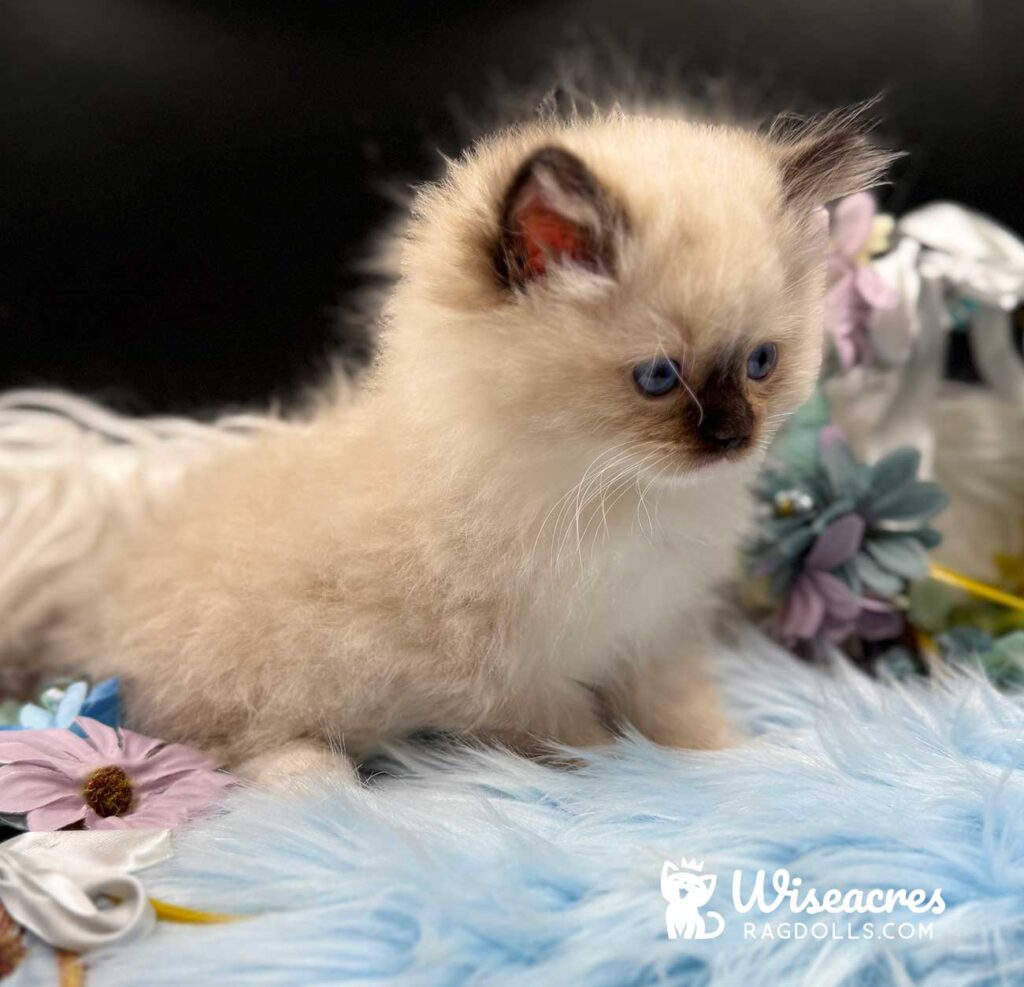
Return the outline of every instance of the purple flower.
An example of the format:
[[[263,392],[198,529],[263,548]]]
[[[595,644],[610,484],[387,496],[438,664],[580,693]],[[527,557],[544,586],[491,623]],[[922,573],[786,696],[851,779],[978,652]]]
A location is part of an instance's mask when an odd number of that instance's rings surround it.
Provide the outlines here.
[[[0,735],[0,813],[25,814],[29,830],[57,830],[80,822],[87,829],[173,827],[212,805],[235,780],[229,775],[218,771],[202,755],[182,745],[170,744],[127,731],[117,730],[89,718],[77,718],[76,723],[84,733],[84,739],[67,729],[29,730]]]
[[[872,354],[867,323],[873,310],[894,308],[900,299],[898,293],[883,280],[869,263],[871,239],[876,217],[876,204],[871,193],[863,192],[841,199],[832,210],[832,241],[827,263],[826,323],[844,369],[870,361]]]
[[[840,643],[855,632],[867,640],[879,640],[896,636],[902,628],[902,615],[883,601],[857,596],[833,571],[856,556],[860,548],[865,530],[865,521],[858,514],[851,512],[840,517],[827,526],[816,539],[804,561],[801,573],[790,587],[779,624],[779,635],[786,643],[823,637],[834,643]]]

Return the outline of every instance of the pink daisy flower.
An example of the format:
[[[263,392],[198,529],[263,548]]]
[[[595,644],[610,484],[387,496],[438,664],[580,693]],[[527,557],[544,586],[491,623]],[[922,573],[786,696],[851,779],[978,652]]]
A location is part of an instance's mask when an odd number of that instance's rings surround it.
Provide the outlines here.
[[[67,729],[42,729],[0,734],[0,813],[25,815],[28,829],[50,831],[81,823],[88,829],[154,828],[174,827],[216,803],[224,790],[235,782],[232,776],[216,770],[212,762],[185,746],[167,743],[80,717],[75,721],[85,734],[84,739]]]
[[[827,259],[828,281],[826,300],[826,322],[843,369],[870,362],[872,355],[869,327],[871,315],[874,309],[893,309],[899,301],[899,294],[885,282],[869,262],[871,256],[881,244],[872,243],[878,221],[874,197],[870,193],[862,192],[841,199],[834,207],[832,215],[832,243]]]

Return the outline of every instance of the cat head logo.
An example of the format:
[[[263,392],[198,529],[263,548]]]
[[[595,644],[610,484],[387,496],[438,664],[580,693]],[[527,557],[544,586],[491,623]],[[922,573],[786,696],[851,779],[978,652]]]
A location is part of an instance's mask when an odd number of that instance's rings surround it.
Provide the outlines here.
[[[701,911],[713,895],[717,880],[717,875],[703,873],[704,861],[682,859],[679,865],[666,859],[661,874],[661,892],[668,904],[666,910],[666,926],[669,939],[713,939],[720,935],[724,928],[724,921],[720,913],[713,911]]]

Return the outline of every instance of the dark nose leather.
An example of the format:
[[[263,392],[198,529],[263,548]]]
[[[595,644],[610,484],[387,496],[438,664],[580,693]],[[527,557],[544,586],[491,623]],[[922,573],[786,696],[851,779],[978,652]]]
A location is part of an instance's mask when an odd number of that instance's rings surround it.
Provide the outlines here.
[[[720,448],[724,451],[727,451],[739,448],[746,444],[750,437],[749,433],[740,434],[716,433],[704,435],[705,441]]]
[[[699,436],[708,447],[716,450],[727,451],[743,448],[749,441],[752,434],[752,425],[750,413],[735,414],[725,413],[714,410],[707,410],[703,421],[698,427]]]

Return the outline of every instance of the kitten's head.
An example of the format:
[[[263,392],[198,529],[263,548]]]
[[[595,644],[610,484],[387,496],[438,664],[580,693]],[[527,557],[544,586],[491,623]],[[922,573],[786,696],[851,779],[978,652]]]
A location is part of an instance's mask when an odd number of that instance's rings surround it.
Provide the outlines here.
[[[404,249],[401,281],[391,307],[393,331],[385,347],[391,363],[400,365],[410,399],[428,414],[448,411],[453,422],[471,421],[492,432],[495,445],[516,441],[563,456],[572,448],[587,456],[621,450],[633,464],[675,478],[752,456],[814,387],[822,353],[826,202],[876,183],[889,157],[867,143],[863,111],[854,110],[760,134],[738,129],[616,114],[532,125],[487,139],[450,167],[444,182],[421,189]]]

